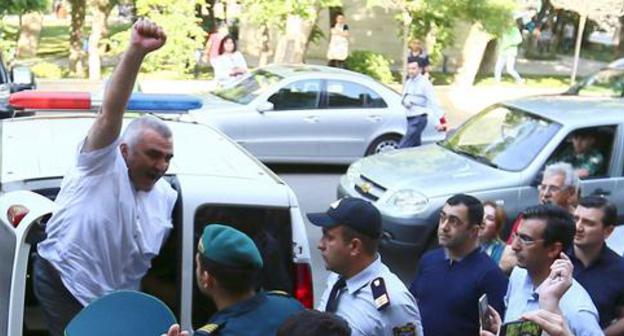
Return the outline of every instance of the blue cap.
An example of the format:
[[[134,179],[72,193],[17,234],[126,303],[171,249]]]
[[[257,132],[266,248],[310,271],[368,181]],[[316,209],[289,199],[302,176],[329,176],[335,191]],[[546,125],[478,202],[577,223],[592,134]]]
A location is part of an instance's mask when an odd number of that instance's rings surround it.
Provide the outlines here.
[[[261,269],[263,266],[262,258],[255,244],[252,239],[243,233],[229,226],[218,224],[210,224],[205,227],[198,245],[198,252],[207,258],[215,262],[225,265],[235,267]]]
[[[381,214],[377,208],[370,202],[357,198],[346,197],[338,200],[331,204],[329,209],[324,213],[311,213],[306,215],[312,224],[322,227],[329,228],[341,225],[347,226],[358,232],[363,234],[371,238],[376,239],[381,236],[382,226]]]

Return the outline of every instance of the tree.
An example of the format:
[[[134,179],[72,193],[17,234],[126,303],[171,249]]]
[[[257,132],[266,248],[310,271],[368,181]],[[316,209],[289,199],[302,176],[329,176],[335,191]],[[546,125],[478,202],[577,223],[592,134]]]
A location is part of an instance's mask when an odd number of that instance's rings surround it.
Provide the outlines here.
[[[137,15],[147,17],[161,25],[167,34],[167,44],[156,53],[147,58],[143,64],[143,69],[149,72],[160,70],[172,71],[177,74],[190,73],[194,68],[197,61],[196,56],[196,52],[202,48],[204,37],[204,32],[200,25],[201,20],[195,16],[196,3],[201,0],[136,0]]]
[[[610,21],[614,18],[624,15],[624,1],[620,0],[550,0],[554,7],[576,12],[580,18],[577,33],[577,37],[575,49],[574,62],[571,77],[571,82],[574,83],[577,72],[580,53],[586,23],[588,18],[595,21],[600,25]]]
[[[83,48],[83,33],[82,31],[84,26],[86,11],[86,0],[69,0],[71,8],[71,21],[70,38],[69,43],[70,45],[69,62],[70,71],[79,77],[84,77],[85,73],[83,55],[84,57]]]
[[[88,41],[88,51],[89,79],[94,80],[100,79],[101,75],[101,64],[99,50],[99,44],[103,35],[106,35],[107,31],[107,21],[112,8],[120,2],[117,0],[90,0],[90,6],[92,9],[92,26]]]
[[[6,3],[0,4],[0,14],[6,13],[11,14],[18,15],[19,19],[19,32],[17,42],[17,57],[33,57],[35,56],[42,24],[42,15],[38,12],[45,10],[49,5],[49,0],[13,0]]]
[[[321,10],[328,7],[341,5],[341,0],[240,0],[244,10],[244,18],[253,24],[259,26],[262,33],[263,47],[261,59],[267,59],[270,47],[270,37],[269,33],[271,29],[276,29],[279,33],[274,59],[274,63],[302,63],[306,54],[308,42]]]

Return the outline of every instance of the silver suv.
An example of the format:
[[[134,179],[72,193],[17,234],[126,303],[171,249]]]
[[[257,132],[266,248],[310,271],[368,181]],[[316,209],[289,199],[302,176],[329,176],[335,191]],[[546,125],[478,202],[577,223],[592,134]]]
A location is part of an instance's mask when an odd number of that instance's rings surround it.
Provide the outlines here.
[[[586,128],[595,135],[599,149],[605,158],[604,166],[596,175],[582,181],[582,194],[606,194],[618,207],[619,212],[624,213],[624,176],[624,100],[601,98],[583,98],[568,96],[547,96],[526,98],[507,102],[490,107],[471,118],[445,140],[420,147],[383,153],[361,159],[352,164],[339,183],[338,196],[360,197],[375,203],[383,214],[384,236],[382,247],[385,258],[390,259],[395,269],[404,280],[410,280],[416,266],[416,259],[426,250],[437,244],[436,228],[439,211],[447,198],[456,193],[469,193],[483,200],[491,200],[503,205],[509,217],[513,219],[521,209],[536,203],[541,171],[554,155],[571,146],[571,132]]]

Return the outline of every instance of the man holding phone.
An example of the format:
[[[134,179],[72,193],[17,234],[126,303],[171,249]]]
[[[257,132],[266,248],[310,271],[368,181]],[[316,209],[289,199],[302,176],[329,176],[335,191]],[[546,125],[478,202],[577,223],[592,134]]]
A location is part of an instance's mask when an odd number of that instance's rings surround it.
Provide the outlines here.
[[[548,283],[552,267],[557,267],[561,253],[571,246],[575,231],[573,219],[569,212],[562,208],[554,205],[540,205],[527,208],[524,212],[519,227],[513,238],[512,248],[517,258],[518,266],[513,271],[509,280],[509,285],[505,299],[507,307],[504,322],[519,320],[523,314],[540,309],[539,298],[539,287],[544,283]],[[578,282],[573,281],[571,286],[562,297],[559,304],[561,311],[574,335],[581,336],[604,335],[598,323],[598,312],[589,295]]]
[[[582,198],[574,213],[574,217],[576,224],[576,234],[574,238],[574,247],[568,252],[574,266],[574,277],[588,292],[600,314],[600,325],[607,336],[624,335],[624,281],[624,259],[608,247],[605,242],[606,238],[612,233],[617,223],[617,208],[604,197],[594,195]]]

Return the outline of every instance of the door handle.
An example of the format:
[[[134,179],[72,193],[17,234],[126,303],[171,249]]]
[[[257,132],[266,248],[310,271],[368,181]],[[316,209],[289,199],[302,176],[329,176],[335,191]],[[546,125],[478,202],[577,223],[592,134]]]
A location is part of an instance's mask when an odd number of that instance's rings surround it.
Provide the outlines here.
[[[305,121],[309,123],[318,123],[319,121],[319,117],[317,116],[308,116],[304,118],[304,122]]]
[[[607,196],[611,195],[611,192],[607,190],[605,190],[601,188],[597,188],[591,193],[592,195]]]
[[[382,121],[383,118],[379,115],[371,115],[367,116],[367,119],[372,122],[378,122]]]

